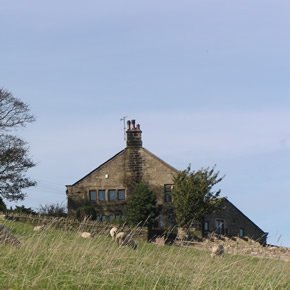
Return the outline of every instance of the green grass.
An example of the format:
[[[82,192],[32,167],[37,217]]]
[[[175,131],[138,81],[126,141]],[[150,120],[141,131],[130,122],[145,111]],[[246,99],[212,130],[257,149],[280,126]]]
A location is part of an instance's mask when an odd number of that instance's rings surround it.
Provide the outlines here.
[[[41,232],[33,232],[33,226],[17,222],[5,222],[21,242],[21,247],[17,248],[0,244],[0,289],[290,289],[290,262],[234,255],[226,255],[222,258],[212,259],[208,252],[191,248],[185,248],[170,246],[161,247],[144,242],[138,241],[138,250],[134,251],[127,247],[118,248],[116,244],[106,235],[98,235],[89,240],[83,239],[75,232],[68,232],[50,228]]]

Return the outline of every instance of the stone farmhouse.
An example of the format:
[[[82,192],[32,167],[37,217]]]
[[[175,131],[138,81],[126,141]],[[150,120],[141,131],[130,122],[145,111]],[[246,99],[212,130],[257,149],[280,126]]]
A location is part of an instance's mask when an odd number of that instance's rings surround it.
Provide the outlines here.
[[[125,203],[133,193],[132,185],[141,181],[147,184],[152,191],[156,194],[158,203],[162,208],[159,220],[159,227],[163,228],[172,225],[174,222],[171,191],[173,187],[173,176],[179,171],[174,168],[142,146],[142,132],[139,125],[133,120],[127,122],[126,141],[126,148],[121,151],[92,171],[71,185],[67,185],[68,213],[73,214],[79,207],[87,205],[93,206],[98,214],[97,218],[102,221],[109,221],[123,216]],[[227,199],[223,198],[221,209],[210,215],[205,217],[202,229],[204,234],[213,232],[230,236],[238,236],[242,237],[247,236],[264,243],[266,242],[267,234],[255,224]]]

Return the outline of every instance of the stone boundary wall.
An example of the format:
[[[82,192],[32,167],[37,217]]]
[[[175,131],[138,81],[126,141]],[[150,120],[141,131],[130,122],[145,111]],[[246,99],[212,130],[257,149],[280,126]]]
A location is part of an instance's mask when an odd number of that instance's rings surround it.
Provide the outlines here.
[[[143,240],[148,241],[148,231],[147,227],[131,227],[124,225],[116,225],[104,222],[96,221],[84,220],[83,222],[73,219],[61,217],[56,217],[37,215],[26,215],[12,214],[8,214],[4,216],[6,220],[10,220],[18,222],[28,223],[37,226],[44,225],[46,226],[68,231],[89,232],[93,235],[100,234],[108,235],[109,237],[109,232],[112,227],[117,227],[119,231],[123,231],[127,233],[131,233],[134,238]]]
[[[114,226],[118,228],[121,231],[132,234],[133,238],[146,241],[154,241],[155,244],[162,245],[168,244],[168,234],[164,235],[162,232],[151,230],[149,234],[148,227],[129,227],[125,225],[116,225],[108,223],[96,221],[86,221],[80,222],[76,220],[68,218],[60,218],[47,216],[31,215],[8,214],[2,217],[8,220],[19,222],[28,223],[36,226],[38,225],[42,225],[67,231],[84,232],[90,232],[92,235],[101,234],[109,236],[110,229]],[[259,257],[277,259],[290,262],[290,248],[271,245],[262,246],[260,243],[249,238],[244,238],[234,237],[230,238],[222,236],[218,236],[212,235],[212,237],[204,239],[201,241],[190,241],[175,239],[175,236],[169,244],[173,241],[173,245],[187,247],[193,247],[209,251],[216,245],[223,245],[226,253],[228,254],[254,256]]]
[[[204,239],[200,242],[196,241],[190,241],[176,240],[174,244],[177,246],[190,247],[194,247],[200,249],[206,250],[210,252],[213,247],[217,245],[223,245],[225,253],[235,255],[241,255],[258,257],[263,258],[268,258],[281,260],[285,261],[290,262],[290,248],[286,247],[277,246],[271,245],[262,245],[258,242],[251,239],[247,237],[244,238],[234,237],[229,238],[225,236],[216,236],[212,235],[212,237]]]

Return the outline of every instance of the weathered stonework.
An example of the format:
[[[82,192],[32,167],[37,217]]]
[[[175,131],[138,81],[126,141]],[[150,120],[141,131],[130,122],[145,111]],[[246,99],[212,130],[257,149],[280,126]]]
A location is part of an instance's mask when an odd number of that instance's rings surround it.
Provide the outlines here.
[[[205,221],[208,222],[208,232],[212,232],[216,231],[216,221],[220,220],[224,221],[224,225],[221,230],[221,234],[231,237],[232,236],[239,236],[243,237],[245,236],[249,237],[253,240],[259,241],[260,243],[265,244],[266,242],[267,234],[254,223],[237,208],[231,203],[228,199],[224,198],[221,205],[220,209],[213,213],[205,217]]]
[[[148,184],[151,190],[153,190],[156,195],[159,204],[163,204],[164,184],[171,184],[173,175],[178,171],[163,162],[147,150],[143,148],[138,148],[139,158],[142,160],[143,166],[141,170],[138,166],[132,166],[128,159],[132,158],[130,150],[132,148],[126,148],[120,152],[111,159],[74,184],[67,186],[68,206],[69,211],[77,209],[80,206],[86,204],[92,204],[89,200],[89,191],[101,189],[107,190],[112,189],[125,189],[127,200],[132,192],[132,187],[136,182],[141,181],[139,178],[142,172],[142,181]],[[122,212],[125,201],[115,201],[111,202],[107,200],[104,201],[93,203],[96,208],[99,209],[103,208],[102,213],[106,212],[110,214],[110,210],[116,209],[120,212]],[[129,173],[127,170],[130,165]]]

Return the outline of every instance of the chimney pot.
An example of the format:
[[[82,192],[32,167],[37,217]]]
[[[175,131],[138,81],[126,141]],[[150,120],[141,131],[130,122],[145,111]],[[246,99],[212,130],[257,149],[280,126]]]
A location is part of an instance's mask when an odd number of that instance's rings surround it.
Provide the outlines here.
[[[136,129],[135,124],[135,120],[130,121],[132,122],[132,129]]]
[[[132,121],[127,121],[128,126],[127,133],[127,139],[126,137],[127,143],[127,147],[142,147],[142,131],[140,130],[140,126],[138,123],[136,127],[136,123],[135,120],[130,120]]]

